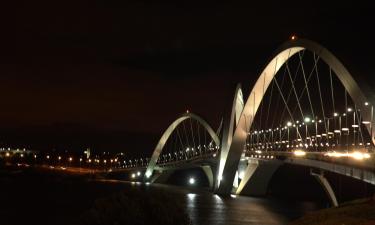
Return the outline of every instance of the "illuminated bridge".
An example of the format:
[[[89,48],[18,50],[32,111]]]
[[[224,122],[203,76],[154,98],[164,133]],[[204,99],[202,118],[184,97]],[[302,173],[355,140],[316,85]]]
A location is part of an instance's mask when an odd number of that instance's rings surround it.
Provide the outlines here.
[[[375,184],[373,147],[374,143],[373,114],[374,96],[366,84],[357,80],[331,52],[317,43],[308,40],[293,38],[278,48],[265,66],[248,95],[243,93],[239,84],[234,93],[232,108],[218,129],[214,129],[198,115],[188,112],[182,115],[169,125],[160,138],[148,163],[144,165],[144,182],[161,181],[170,175],[172,171],[177,169],[202,168],[209,181],[210,189],[221,195],[246,193],[256,195],[265,194],[270,180],[279,167],[284,164],[292,164],[310,168],[311,173],[320,183],[328,195],[333,205],[337,205],[335,194],[324,174],[326,172],[335,173],[361,180],[367,183]]]

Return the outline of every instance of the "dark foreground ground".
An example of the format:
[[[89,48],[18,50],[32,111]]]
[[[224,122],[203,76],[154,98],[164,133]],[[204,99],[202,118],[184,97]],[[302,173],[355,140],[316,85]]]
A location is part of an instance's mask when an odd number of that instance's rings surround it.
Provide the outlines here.
[[[290,225],[375,225],[375,200],[372,198],[368,199],[358,200],[341,205],[340,207],[334,208],[325,209],[314,212],[309,213],[303,217],[291,223]]]
[[[110,224],[129,224],[133,225],[152,224],[191,224],[190,220],[183,206],[183,199],[177,199],[169,197],[167,193],[161,192],[153,193],[152,189],[146,192],[138,189],[128,189],[124,190],[123,186],[106,182],[93,181],[94,177],[71,174],[65,172],[51,171],[40,169],[8,169],[0,169],[0,193],[1,197],[0,212],[0,225],[27,225],[31,224],[46,225],[62,225],[99,224],[103,225]]]
[[[344,225],[359,224],[366,225],[375,224],[375,202],[372,198],[345,204],[338,208],[316,210],[322,207],[312,202],[290,201],[280,201],[276,199],[260,199],[241,196],[225,198],[210,194],[206,191],[191,191],[185,188],[177,188],[155,185],[150,186],[133,183],[110,180],[88,174],[83,175],[72,171],[52,170],[44,168],[21,168],[17,167],[4,169],[0,167],[0,225],[28,225],[32,224],[45,225],[83,225],[106,225],[129,224],[136,225],[151,224],[155,225],[162,224],[176,224],[181,225],[193,223],[199,225],[229,225],[256,224],[279,225],[288,224],[293,220],[292,225]],[[279,182],[278,189],[283,188]]]

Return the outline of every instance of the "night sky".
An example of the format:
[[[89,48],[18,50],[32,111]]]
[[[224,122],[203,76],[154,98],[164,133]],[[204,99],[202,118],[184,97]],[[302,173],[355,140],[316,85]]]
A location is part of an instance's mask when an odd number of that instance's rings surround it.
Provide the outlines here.
[[[333,52],[355,76],[375,80],[372,66],[374,62],[374,8],[365,4],[358,5],[344,1],[334,4],[315,1],[297,1],[293,3],[262,1],[234,2],[228,5],[210,2],[192,1],[181,3],[134,1],[42,1],[36,0],[17,5],[16,11],[2,21],[6,23],[2,33],[4,39],[0,68],[0,145],[5,146],[26,147],[42,150],[54,148],[75,151],[90,147],[96,151],[128,152],[134,155],[151,153],[163,131],[175,118],[187,109],[202,116],[215,128],[230,105],[236,83],[241,82],[247,94],[257,76],[276,48],[293,34],[319,42]]]

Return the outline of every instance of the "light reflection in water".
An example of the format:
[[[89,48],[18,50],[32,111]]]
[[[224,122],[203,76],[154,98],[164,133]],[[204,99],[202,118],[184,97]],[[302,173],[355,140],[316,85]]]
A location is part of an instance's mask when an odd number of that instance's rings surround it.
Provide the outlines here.
[[[188,193],[187,196],[189,201],[193,201],[195,198],[196,194],[192,193]]]
[[[289,223],[290,221],[299,217],[306,213],[325,207],[314,202],[288,201],[269,198],[260,198],[248,197],[237,195],[233,195],[226,197],[222,197],[203,190],[189,189],[181,187],[171,186],[156,184],[146,184],[147,189],[141,189],[144,191],[157,191],[166,192],[177,200],[185,204],[186,209],[194,225],[261,225],[281,225]],[[143,185],[139,185],[135,182],[129,183],[125,182],[129,187],[138,189],[143,188]]]
[[[307,212],[313,211],[321,207],[315,203],[305,202],[296,202],[273,199],[248,197],[237,195],[233,195],[225,197],[213,194],[207,191],[202,191],[180,187],[156,184],[152,184],[147,188],[154,190],[166,191],[177,199],[181,198],[185,204],[186,209],[194,225],[268,225],[282,225],[287,224],[292,220],[301,216]],[[136,185],[134,188],[138,188]]]
[[[227,225],[233,224],[237,225],[241,224],[260,225],[258,224],[277,225],[286,224],[290,220],[286,214],[299,213],[305,209],[309,208],[308,211],[313,210],[317,206],[312,203],[309,207],[299,206],[295,209],[290,205],[282,203],[274,202],[270,200],[259,198],[255,198],[233,195],[226,197],[222,197],[218,195],[209,193],[185,193],[185,197],[187,201],[186,207],[194,225],[209,225],[218,224]]]

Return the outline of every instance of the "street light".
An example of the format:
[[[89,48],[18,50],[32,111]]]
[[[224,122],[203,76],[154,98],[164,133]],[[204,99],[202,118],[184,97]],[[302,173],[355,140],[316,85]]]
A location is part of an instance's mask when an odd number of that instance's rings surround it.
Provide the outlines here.
[[[189,183],[190,185],[194,185],[195,183],[195,179],[192,177],[189,178]]]
[[[287,149],[289,147],[289,143],[290,135],[289,127],[292,126],[292,122],[288,121],[287,124],[287,136],[288,140]]]
[[[311,118],[310,117],[306,117],[304,118],[305,126],[305,136],[307,140],[308,133],[308,129],[307,125],[311,122]],[[311,139],[310,142],[311,144]]]

